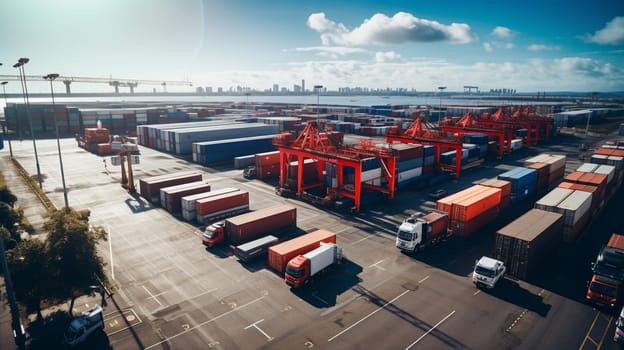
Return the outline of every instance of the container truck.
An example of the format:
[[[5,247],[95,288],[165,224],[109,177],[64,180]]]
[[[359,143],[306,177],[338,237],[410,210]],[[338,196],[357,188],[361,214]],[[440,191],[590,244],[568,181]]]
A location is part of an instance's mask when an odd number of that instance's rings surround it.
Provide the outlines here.
[[[289,261],[286,267],[285,278],[286,283],[296,288],[308,283],[315,277],[332,266],[341,262],[342,258],[342,248],[333,243],[327,243],[321,242],[319,247],[307,253],[297,256]]]
[[[298,255],[304,254],[319,247],[321,242],[328,243],[336,243],[336,234],[327,230],[321,229],[270,247],[268,251],[268,265],[279,273],[284,273],[287,265],[289,261]]]
[[[280,230],[290,226],[296,226],[296,208],[288,205],[279,205],[229,218],[223,222],[215,223],[207,227],[202,236],[202,243],[209,248],[226,241],[232,245],[238,245],[255,239],[267,234],[272,231]]]
[[[396,240],[396,247],[405,252],[411,253],[419,250],[427,246],[437,244],[449,235],[447,234],[448,222],[448,215],[443,212],[431,212],[423,216],[422,213],[416,213],[405,219],[398,229]]]
[[[247,243],[242,244],[234,247],[234,255],[238,257],[242,262],[247,262],[255,258],[266,254],[270,246],[276,245],[279,241],[278,237],[271,235],[267,235],[269,236],[262,237]]]
[[[624,282],[624,235],[614,234],[611,235],[607,244],[603,246],[592,266],[593,277],[588,284],[586,299],[594,303],[615,306],[620,295],[622,282]]]
[[[245,213],[249,211],[249,192],[237,190],[232,192],[224,193],[214,196],[207,197],[196,200],[195,207],[196,216],[197,220],[200,224],[204,224]]]
[[[506,268],[503,262],[489,257],[484,256],[476,261],[472,277],[473,283],[478,287],[485,287],[489,289],[494,288],[499,281],[503,278]]]

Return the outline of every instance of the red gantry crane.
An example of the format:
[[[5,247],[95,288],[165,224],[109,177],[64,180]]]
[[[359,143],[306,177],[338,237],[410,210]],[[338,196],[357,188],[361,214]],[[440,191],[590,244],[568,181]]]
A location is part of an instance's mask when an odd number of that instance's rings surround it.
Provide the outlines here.
[[[440,155],[443,149],[451,149],[456,151],[456,159],[455,166],[440,166],[444,170],[450,170],[455,172],[455,176],[459,178],[461,169],[462,147],[463,142],[457,138],[448,137],[442,132],[427,125],[423,126],[422,117],[417,117],[407,130],[402,132],[398,126],[392,126],[387,132],[387,143],[399,142],[406,143],[414,143],[426,145],[431,145],[435,147],[435,160],[436,164],[440,164]]]
[[[544,128],[546,133],[544,139],[548,140],[552,125],[552,118],[536,114],[531,110],[531,106],[514,106],[512,107],[500,107],[494,114],[484,113],[479,117],[479,125],[493,127],[504,125],[512,127],[517,129],[520,128],[528,129],[527,140],[528,145],[536,144],[540,138],[539,134],[541,129]],[[533,140],[533,136],[535,136],[535,140]]]
[[[498,139],[498,147],[497,158],[501,159],[504,153],[504,146],[506,143],[507,154],[511,154],[511,143],[515,129],[511,126],[503,124],[501,125],[481,125],[478,120],[474,117],[472,113],[467,113],[455,123],[449,118],[445,119],[440,122],[440,127],[443,132],[448,132],[455,133],[462,136],[465,134],[475,133],[484,134]]]
[[[334,200],[345,198],[353,198],[354,204],[352,210],[356,212],[360,210],[362,190],[366,189],[385,193],[389,199],[394,198],[396,182],[396,173],[397,157],[393,148],[376,147],[371,140],[363,140],[356,146],[346,146],[332,139],[330,133],[326,132],[325,125],[322,121],[309,121],[304,129],[295,140],[290,133],[283,133],[273,139],[273,144],[280,150],[280,173],[279,184],[276,190],[277,194],[282,195],[293,194],[300,198],[323,204],[327,204]],[[362,182],[362,163],[371,158],[377,158],[381,168],[381,175],[387,182],[387,186]],[[304,165],[306,158],[315,160],[316,174],[314,180],[308,183],[304,183]],[[327,186],[324,181],[326,176],[331,175],[326,173],[326,167],[327,163],[335,165],[336,172],[336,187]],[[287,180],[293,175],[289,174],[291,162],[297,162],[296,184]],[[348,183],[344,172],[347,167],[352,168],[354,173],[353,184]],[[325,197],[316,197],[306,192],[311,189],[320,189]]]

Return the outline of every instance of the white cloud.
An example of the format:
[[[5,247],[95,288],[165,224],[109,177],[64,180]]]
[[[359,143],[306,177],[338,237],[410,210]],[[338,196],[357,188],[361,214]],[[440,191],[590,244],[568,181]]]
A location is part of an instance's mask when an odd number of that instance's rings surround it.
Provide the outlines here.
[[[375,61],[377,62],[381,62],[396,61],[402,59],[401,55],[393,51],[389,51],[385,52],[376,52],[375,55]]]
[[[486,42],[484,43],[483,44],[483,48],[484,48],[486,52],[493,52],[493,48],[491,43],[487,42]]]
[[[540,44],[532,44],[527,48],[531,51],[549,51],[558,50],[561,48],[558,46],[552,46]]]
[[[495,48],[496,49],[511,49],[515,47],[515,44],[508,42],[493,41],[491,42],[485,42],[483,45],[484,49],[488,52],[493,52]]]
[[[314,47],[307,47],[295,48],[295,51],[306,52],[318,52],[318,54],[325,56],[330,55],[333,57],[344,56],[350,54],[366,52],[366,50],[359,48],[348,47],[338,46],[316,46]]]
[[[310,28],[320,33],[323,45],[338,45],[347,46],[368,45],[401,44],[411,42],[446,42],[463,44],[476,41],[477,37],[466,23],[453,23],[449,25],[445,25],[438,22],[414,17],[411,13],[399,12],[391,17],[382,14],[375,14],[371,18],[364,20],[362,24],[352,30],[347,29],[342,23],[337,23],[326,18],[325,13],[314,13],[309,16],[307,23]]]
[[[611,21],[607,23],[603,29],[596,31],[593,35],[587,34],[581,37],[585,42],[595,43],[605,45],[624,45],[624,17],[618,16],[619,17],[614,17]]]
[[[506,27],[500,26],[496,26],[491,33],[491,35],[501,38],[506,39],[512,38],[516,33],[510,29]]]

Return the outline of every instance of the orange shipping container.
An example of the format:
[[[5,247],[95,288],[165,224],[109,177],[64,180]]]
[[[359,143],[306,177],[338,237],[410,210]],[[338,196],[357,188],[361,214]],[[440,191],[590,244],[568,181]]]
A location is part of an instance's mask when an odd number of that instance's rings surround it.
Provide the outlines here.
[[[466,197],[454,203],[453,202],[451,220],[462,221],[468,221],[476,217],[492,208],[500,206],[502,189],[501,189],[482,186],[479,187],[485,188],[480,191],[475,191],[475,195],[470,197]]]

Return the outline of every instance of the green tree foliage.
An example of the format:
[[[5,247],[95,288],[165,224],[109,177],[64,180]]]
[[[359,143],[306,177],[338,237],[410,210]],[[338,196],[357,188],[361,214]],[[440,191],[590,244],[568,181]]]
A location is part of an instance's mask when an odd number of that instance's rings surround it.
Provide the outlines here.
[[[2,226],[0,226],[0,239],[4,239],[4,246],[6,250],[10,250],[14,248],[15,247],[17,243],[16,239],[13,238],[11,233],[9,230]]]
[[[97,255],[97,243],[101,240],[106,240],[106,231],[101,227],[91,227],[88,220],[91,213],[87,210],[77,211],[71,208],[64,208],[54,212],[44,226],[49,235],[47,241],[47,251],[49,259],[50,269],[57,283],[55,288],[51,290],[55,297],[61,300],[71,299],[70,314],[72,310],[75,298],[81,295],[93,293],[92,285],[98,285],[96,277],[103,281],[107,281],[104,272],[104,260]]]
[[[15,210],[8,204],[4,202],[0,202],[0,226],[3,226],[11,231],[13,229],[15,224],[21,222],[21,218],[20,212]]]
[[[45,242],[37,239],[31,239],[20,242],[14,249],[7,252],[7,262],[9,265],[14,287],[15,296],[26,308],[29,313],[36,312],[41,320],[41,302],[43,298],[48,296],[48,292],[57,282],[50,273]]]
[[[13,207],[17,200],[17,197],[5,186],[0,186],[0,202],[3,202],[7,204],[12,207]]]

